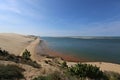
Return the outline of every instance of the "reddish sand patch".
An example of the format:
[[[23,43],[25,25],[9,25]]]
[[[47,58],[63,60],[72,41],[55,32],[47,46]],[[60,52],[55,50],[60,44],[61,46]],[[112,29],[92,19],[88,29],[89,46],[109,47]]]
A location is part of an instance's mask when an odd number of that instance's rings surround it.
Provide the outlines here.
[[[67,61],[74,62],[85,62],[89,60],[83,58],[79,58],[75,56],[70,55],[66,55],[55,51],[51,51],[50,50],[49,55],[57,57],[61,57],[63,59]]]

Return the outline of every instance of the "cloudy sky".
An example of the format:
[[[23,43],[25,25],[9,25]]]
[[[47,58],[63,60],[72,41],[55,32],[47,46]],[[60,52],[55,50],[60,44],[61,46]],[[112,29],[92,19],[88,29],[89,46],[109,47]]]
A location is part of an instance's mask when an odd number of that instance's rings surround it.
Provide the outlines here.
[[[0,0],[0,32],[3,33],[8,32],[6,33],[11,33],[30,34],[44,36],[120,36],[120,0]]]

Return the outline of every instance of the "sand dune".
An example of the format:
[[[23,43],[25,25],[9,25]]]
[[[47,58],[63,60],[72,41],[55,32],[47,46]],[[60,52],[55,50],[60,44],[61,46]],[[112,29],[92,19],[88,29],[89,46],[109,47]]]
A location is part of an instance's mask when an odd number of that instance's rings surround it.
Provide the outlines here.
[[[25,50],[23,49],[28,49],[30,52],[32,56],[30,57],[33,59],[37,61],[43,65],[44,65],[44,62],[41,61],[44,61],[45,57],[44,57],[39,54],[48,54],[63,57],[63,58],[65,57],[71,59],[73,59],[68,57],[68,56],[61,55],[57,53],[58,54],[54,53],[51,53],[51,51],[44,42],[43,40],[39,40],[41,39],[39,38],[36,39],[35,37],[31,36],[26,36],[17,34],[9,33],[1,33],[0,36],[0,46],[1,48],[6,50],[16,55],[21,55],[21,53]],[[99,67],[101,67],[99,68],[103,71],[111,71],[115,72],[120,73],[120,64],[116,64],[103,62],[83,62],[85,63],[95,65]],[[67,62],[68,66],[70,66],[76,64],[76,62]]]
[[[30,44],[30,42],[31,42],[35,39],[31,37],[31,38],[23,35],[11,33],[0,33],[0,48],[4,49],[8,51],[10,51],[8,52],[16,55],[20,55],[21,51],[24,51],[22,50]]]
[[[39,46],[40,42],[40,39],[39,38],[35,40],[28,45],[25,49],[27,49],[29,52],[30,50],[31,56],[32,59],[37,61],[39,58],[37,58],[41,56],[36,54],[38,53],[36,52],[39,52],[35,49]],[[39,53],[40,55],[40,52]],[[22,56],[22,53],[21,54]]]

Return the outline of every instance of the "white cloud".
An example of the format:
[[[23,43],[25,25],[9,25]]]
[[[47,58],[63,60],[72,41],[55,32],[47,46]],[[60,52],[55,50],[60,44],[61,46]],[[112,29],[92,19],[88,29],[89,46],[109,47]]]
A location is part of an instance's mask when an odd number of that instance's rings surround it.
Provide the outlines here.
[[[22,24],[27,23],[30,19],[33,20],[39,20],[44,18],[44,16],[38,13],[39,12],[35,9],[37,8],[32,8],[35,4],[35,3],[32,5],[28,5],[28,2],[25,2],[25,0],[21,1],[23,0],[3,0],[5,1],[0,1],[0,24],[3,22],[17,24],[22,22]],[[29,1],[33,2],[31,0],[28,1],[31,2]],[[29,18],[24,18],[27,17]]]
[[[18,6],[17,0],[5,0],[4,2],[0,3],[0,10],[7,11],[9,11],[20,14],[21,12]]]
[[[35,15],[35,12],[37,12],[33,9],[31,8],[36,5],[35,2],[33,1],[31,0],[23,0],[23,2],[18,0],[4,0],[4,1],[0,3],[0,10],[11,12],[17,13],[18,14],[31,16]],[[31,6],[27,4],[33,4]],[[33,2],[34,2],[35,3],[31,3]],[[24,3],[24,1],[25,1],[25,2]]]

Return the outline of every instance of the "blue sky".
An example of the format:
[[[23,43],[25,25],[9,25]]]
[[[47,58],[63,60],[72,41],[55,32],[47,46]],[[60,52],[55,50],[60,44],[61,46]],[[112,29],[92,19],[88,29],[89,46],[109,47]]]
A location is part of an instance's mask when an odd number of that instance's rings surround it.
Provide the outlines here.
[[[44,36],[120,36],[120,0],[0,0],[0,32],[3,33],[5,32],[10,33],[30,34]]]

